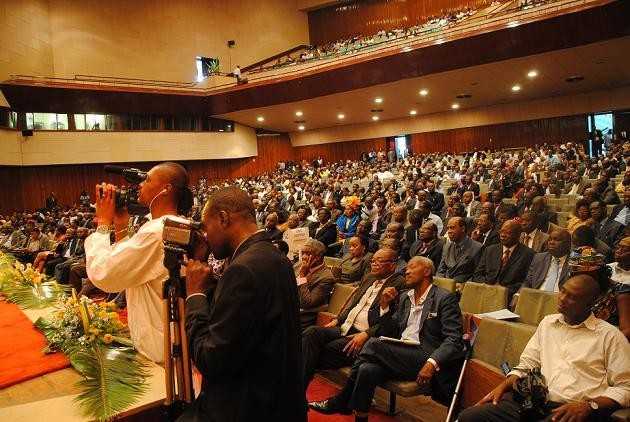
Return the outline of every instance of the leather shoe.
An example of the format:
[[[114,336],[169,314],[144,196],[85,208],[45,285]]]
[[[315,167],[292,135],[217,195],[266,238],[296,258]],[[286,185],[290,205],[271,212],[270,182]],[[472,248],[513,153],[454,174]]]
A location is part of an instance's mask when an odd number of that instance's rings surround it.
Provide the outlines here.
[[[320,413],[325,414],[334,414],[338,413],[348,415],[352,413],[350,409],[345,408],[338,405],[331,399],[327,399],[327,400],[311,402],[308,403],[308,407]]]

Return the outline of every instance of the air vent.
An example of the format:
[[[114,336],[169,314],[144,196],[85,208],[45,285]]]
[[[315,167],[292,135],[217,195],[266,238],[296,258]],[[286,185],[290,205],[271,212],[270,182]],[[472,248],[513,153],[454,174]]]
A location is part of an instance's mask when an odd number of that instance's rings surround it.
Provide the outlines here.
[[[458,99],[467,99],[472,98],[472,95],[470,94],[460,94],[455,97]]]
[[[569,83],[573,83],[580,82],[584,80],[584,77],[582,76],[574,75],[576,76],[571,76],[565,79],[566,82]]]

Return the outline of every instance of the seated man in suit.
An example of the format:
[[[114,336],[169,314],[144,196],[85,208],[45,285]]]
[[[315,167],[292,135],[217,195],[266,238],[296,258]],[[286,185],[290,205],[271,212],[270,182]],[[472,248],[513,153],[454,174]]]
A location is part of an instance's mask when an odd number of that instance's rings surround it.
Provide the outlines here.
[[[465,208],[465,217],[474,219],[478,217],[481,211],[481,203],[475,199],[474,192],[470,191],[465,191],[462,196],[462,203]]]
[[[420,229],[420,236],[418,240],[412,244],[409,253],[409,257],[418,256],[422,256],[431,259],[437,269],[441,261],[444,244],[444,239],[438,237],[437,227],[434,223],[429,221],[422,225]]]
[[[519,242],[522,229],[520,224],[515,220],[508,220],[502,226],[500,232],[500,244],[489,246],[483,252],[480,260],[471,280],[478,282],[484,282],[488,284],[498,284],[508,288],[508,293],[509,299],[519,289],[526,275],[534,255],[534,251]]]
[[[309,239],[301,249],[301,261],[299,269],[295,272],[298,285],[298,292],[300,307],[300,317],[302,329],[314,324],[318,308],[328,303],[335,281],[333,274],[328,267],[324,264],[323,259],[326,249],[324,244],[314,239]]]
[[[282,232],[277,228],[278,222],[278,214],[274,212],[268,214],[265,220],[264,231],[271,240],[282,240]]]
[[[76,231],[76,239],[72,239],[60,260],[53,262],[54,266],[54,275],[57,280],[62,283],[69,283],[69,275],[71,266],[81,261],[85,256],[84,242],[89,234],[89,230],[84,227],[79,227]]]
[[[590,206],[591,217],[593,221],[592,227],[596,238],[607,244],[611,248],[615,248],[618,242],[622,239],[624,231],[624,226],[612,219],[608,218],[607,213],[607,207],[603,202],[595,201]]]
[[[499,234],[496,228],[496,222],[493,214],[483,212],[485,213],[480,214],[476,222],[476,226],[471,234],[471,238],[482,245],[482,249],[494,244],[499,244]]]
[[[478,261],[481,249],[481,244],[469,238],[466,233],[466,224],[464,218],[456,217],[449,220],[447,226],[447,236],[450,241],[445,244],[440,265],[436,276],[453,279],[457,282],[464,282],[470,279]]]
[[[569,269],[568,256],[571,249],[571,236],[569,232],[563,229],[555,229],[549,236],[546,252],[537,253],[532,260],[530,267],[522,287],[542,290],[552,292],[558,292],[561,286],[569,276]]]
[[[520,361],[503,382],[488,394],[476,405],[463,411],[458,418],[459,422],[564,421],[604,421],[617,408],[630,406],[630,344],[618,329],[593,315],[591,309],[600,294],[598,283],[589,275],[579,275],[568,279],[561,288],[558,307],[559,314],[549,315],[543,319],[521,355]],[[548,386],[547,402],[540,411],[544,414],[537,416],[523,414],[524,410],[515,399],[513,391],[516,383],[534,368],[540,369]]]
[[[432,261],[423,257],[413,257],[408,265],[405,277],[405,285],[409,290],[400,295],[399,304],[396,311],[385,319],[377,331],[378,335],[415,342],[415,345],[403,345],[371,337],[353,364],[350,376],[342,390],[335,396],[323,401],[309,403],[309,407],[321,413],[349,413],[354,410],[356,421],[368,421],[367,414],[372,402],[376,386],[389,379],[415,380],[421,385],[429,387],[437,373],[444,374],[449,373],[451,379],[447,383],[453,387],[458,375],[458,363],[463,357],[462,326],[462,316],[456,295],[432,284],[434,269]],[[397,294],[394,289],[388,289],[381,299],[380,308],[382,312],[389,312],[391,302]]]
[[[379,249],[372,258],[371,265],[371,272],[364,276],[359,286],[350,297],[340,312],[338,316],[324,327],[312,326],[304,330],[302,337],[302,349],[304,364],[304,386],[306,390],[317,368],[332,369],[350,365],[367,340],[375,334],[381,319],[386,313],[381,311],[379,305],[383,289],[387,287],[393,287],[399,290],[403,284],[403,277],[394,273],[397,253],[389,249]]]
[[[329,252],[330,245],[331,245],[337,241],[337,227],[333,221],[331,221],[331,213],[328,208],[322,207],[317,212],[318,221],[310,223],[309,228],[310,236],[324,244]]]
[[[537,253],[545,251],[547,247],[547,242],[549,235],[540,230],[538,227],[536,215],[530,211],[526,211],[521,216],[521,223],[522,231],[520,238],[520,242]]]
[[[630,220],[630,186],[626,186],[623,192],[623,203],[618,205],[614,206],[610,216],[610,218],[627,227]]]

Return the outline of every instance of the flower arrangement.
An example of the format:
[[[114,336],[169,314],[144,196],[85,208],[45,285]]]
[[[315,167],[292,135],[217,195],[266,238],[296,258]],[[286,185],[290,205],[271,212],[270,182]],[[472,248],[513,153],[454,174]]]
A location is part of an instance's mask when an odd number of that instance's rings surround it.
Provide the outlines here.
[[[53,280],[49,280],[46,275],[40,273],[33,268],[31,264],[24,265],[11,256],[0,253],[0,291],[7,299],[7,300],[24,308],[41,308],[54,305],[61,296],[69,291],[68,288],[59,284]]]
[[[114,303],[95,303],[87,297],[77,298],[74,289],[71,297],[62,297],[59,301],[57,310],[53,312],[50,319],[39,318],[34,325],[43,332],[49,343],[45,349],[46,353],[60,351],[67,355],[72,365],[84,378],[78,383],[81,391],[76,400],[81,408],[84,416],[101,421],[110,419],[136,402],[146,389],[147,368],[146,363],[135,351],[129,337],[127,328],[120,320]]]

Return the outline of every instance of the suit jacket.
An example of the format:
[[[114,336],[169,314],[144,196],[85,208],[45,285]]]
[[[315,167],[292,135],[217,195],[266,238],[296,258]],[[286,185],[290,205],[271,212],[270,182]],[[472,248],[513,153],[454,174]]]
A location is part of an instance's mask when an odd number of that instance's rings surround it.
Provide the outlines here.
[[[267,237],[271,240],[281,240],[283,235],[282,231],[281,231],[276,227],[275,227],[271,229],[265,229],[264,233],[265,233]]]
[[[443,249],[445,241],[441,237],[433,240],[427,249],[423,254],[420,252],[423,243],[420,239],[412,244],[409,251],[409,258],[416,256],[423,256],[430,259],[433,262],[436,269],[439,268],[442,258]]]
[[[327,247],[337,241],[337,227],[331,220],[322,226],[321,226],[319,222],[310,223],[309,228],[310,236],[324,244]]]
[[[479,259],[481,248],[481,244],[467,237],[462,242],[461,246],[462,250],[457,259],[454,265],[449,267],[446,262],[452,248],[456,247],[455,243],[450,241],[445,244],[443,248],[443,252],[441,262],[437,271],[437,276],[453,279],[458,282],[464,282],[469,280],[473,273]]]
[[[492,245],[500,243],[499,233],[497,229],[493,228],[485,237],[483,242],[481,242],[482,246],[482,248],[485,248]]]
[[[464,357],[462,317],[457,295],[434,285],[428,293],[424,303],[419,323],[420,327],[419,338],[421,344],[419,347],[438,363],[440,370],[435,376],[431,384],[432,395],[438,402],[448,402],[452,396],[459,374],[460,364]],[[400,338],[407,325],[412,301],[406,293],[402,293],[396,312],[385,314],[377,334],[395,338]]]
[[[536,253],[533,258],[522,286],[523,287],[535,289],[539,289],[546,278],[552,258],[552,255],[548,252],[543,252],[541,253]],[[569,278],[569,272],[568,259],[566,259],[561,270],[558,282],[559,287]]]
[[[431,202],[432,206],[431,208],[431,212],[437,215],[441,215],[443,209],[445,204],[444,196],[441,192],[436,191],[432,192],[427,192],[427,199]]]
[[[520,243],[518,243],[509,258],[505,266],[501,269],[501,260],[503,253],[503,246],[500,244],[493,245],[485,248],[473,277],[471,281],[484,282],[488,284],[499,284],[508,288],[509,298],[521,287],[534,255],[534,251]]]
[[[203,376],[202,390],[200,395],[179,420],[186,421],[240,421],[265,420],[306,422],[306,402],[304,394],[298,293],[295,276],[290,262],[273,246],[264,233],[256,233],[237,248],[233,258],[214,288],[207,292],[207,298],[199,295],[188,298],[186,305],[186,331],[188,335],[192,360]]]
[[[549,238],[549,235],[540,230],[535,233],[531,249],[536,253],[544,252],[547,248],[547,242]],[[528,235],[523,231],[520,238],[520,242],[525,245],[525,237]]]
[[[368,313],[368,322],[370,327],[367,332],[371,336],[375,335],[381,321],[381,319],[388,314],[380,315],[380,299],[383,289],[387,287],[394,287],[399,291],[404,287],[404,277],[394,272],[385,282],[378,293],[376,297],[370,306]],[[339,326],[343,325],[350,312],[359,302],[368,289],[377,279],[372,273],[368,273],[363,278],[357,289],[353,293],[340,312],[337,318]]]
[[[611,248],[616,247],[617,243],[623,238],[624,232],[624,226],[613,219],[607,218],[600,224],[594,224],[593,227],[595,234],[596,238],[607,244]]]
[[[316,319],[316,310],[327,303],[329,299],[335,283],[334,277],[330,269],[321,263],[320,267],[306,276],[307,281],[298,287],[298,294],[300,306],[300,316],[302,328],[305,328],[315,323]]]

